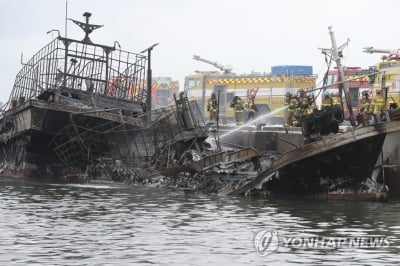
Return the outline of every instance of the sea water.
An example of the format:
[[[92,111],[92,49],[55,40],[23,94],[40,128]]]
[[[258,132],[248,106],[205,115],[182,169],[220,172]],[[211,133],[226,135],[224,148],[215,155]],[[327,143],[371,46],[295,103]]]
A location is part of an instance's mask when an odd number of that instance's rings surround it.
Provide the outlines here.
[[[337,201],[290,199],[271,199],[236,197],[219,197],[215,195],[186,194],[179,190],[121,186],[117,185],[58,185],[2,182],[0,188],[0,265],[280,265],[298,264],[313,265],[398,265],[400,261],[399,253],[400,235],[400,201],[384,203],[357,201]],[[311,239],[367,239],[377,237],[386,241],[375,247],[332,243],[326,246],[313,246],[304,241]],[[275,232],[279,237],[279,245],[269,251],[269,232]]]

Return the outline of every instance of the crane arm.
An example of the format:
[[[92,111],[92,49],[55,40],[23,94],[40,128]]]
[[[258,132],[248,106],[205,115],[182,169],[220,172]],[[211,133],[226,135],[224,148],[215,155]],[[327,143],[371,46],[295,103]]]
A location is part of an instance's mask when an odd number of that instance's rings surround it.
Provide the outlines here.
[[[365,47],[364,49],[363,47],[363,52],[368,53],[384,53],[386,54],[400,56],[400,49],[379,49],[372,47]]]
[[[228,65],[224,65],[217,62],[214,62],[203,58],[197,55],[193,55],[193,59],[195,60],[204,62],[210,64],[227,74],[230,74],[233,69],[233,67]]]

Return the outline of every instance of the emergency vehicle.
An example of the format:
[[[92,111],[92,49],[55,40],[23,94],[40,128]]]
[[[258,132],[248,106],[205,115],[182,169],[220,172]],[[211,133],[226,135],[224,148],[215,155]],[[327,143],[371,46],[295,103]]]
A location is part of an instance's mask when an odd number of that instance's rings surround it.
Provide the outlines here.
[[[189,100],[196,100],[205,117],[207,117],[206,104],[212,93],[219,95],[219,116],[222,122],[230,122],[234,121],[234,110],[229,106],[235,96],[240,96],[246,103],[248,91],[258,87],[258,90],[255,101],[258,110],[258,114],[263,114],[275,110],[285,105],[285,96],[287,92],[296,93],[298,89],[302,88],[306,90],[308,89],[315,88],[317,76],[312,73],[312,66],[298,66],[291,65],[273,66],[270,73],[262,73],[236,74],[232,72],[233,67],[224,65],[204,59],[198,56],[194,56],[193,59],[205,62],[210,64],[222,71],[198,71],[185,77],[185,81],[184,88]],[[283,111],[276,116],[283,117]]]
[[[179,93],[179,81],[175,80],[174,80],[170,77],[155,77],[153,78],[152,79],[152,108],[154,109],[170,105],[174,103],[174,99],[173,95]]]
[[[373,92],[377,89],[382,89],[382,95],[385,99],[386,107],[392,107],[392,108],[400,106],[400,49],[395,50],[385,49],[378,49],[371,47],[364,48],[364,52],[369,53],[382,53],[387,55],[382,56],[382,61],[378,62],[375,66],[371,66],[369,69],[370,77],[371,82],[373,86]]]
[[[371,87],[370,80],[368,74],[368,69],[363,69],[360,67],[344,67],[344,77],[346,84],[349,89],[349,96],[351,105],[353,110],[353,114],[356,116],[359,110],[363,91],[371,92]],[[337,66],[333,69],[328,71],[326,86],[328,93],[335,94],[339,92],[339,72]],[[344,107],[344,111],[346,118],[348,113],[346,104]]]

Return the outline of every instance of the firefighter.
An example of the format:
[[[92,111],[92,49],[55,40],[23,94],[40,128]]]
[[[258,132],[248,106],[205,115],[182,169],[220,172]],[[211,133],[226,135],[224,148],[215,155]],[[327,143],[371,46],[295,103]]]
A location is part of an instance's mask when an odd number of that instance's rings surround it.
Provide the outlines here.
[[[253,93],[249,96],[248,100],[248,104],[247,106],[248,116],[247,121],[249,121],[255,117],[255,112],[259,111],[258,110],[255,104],[255,93]]]
[[[209,121],[211,122],[216,121],[218,105],[215,93],[212,93],[211,97],[212,98],[208,99],[207,110],[209,113]]]
[[[308,102],[309,100],[305,91],[303,90],[305,89],[299,89],[297,93],[298,97],[297,98],[297,106],[296,110],[295,115],[296,116],[295,121],[293,124],[293,126],[300,126],[301,118],[304,115],[308,113]]]
[[[361,104],[360,109],[359,111],[361,116],[362,122],[363,125],[365,126],[369,125],[370,118],[371,118],[372,111],[371,100],[370,102],[368,91],[363,91],[362,94]]]
[[[290,102],[291,98],[291,93],[289,92],[288,91],[285,95],[284,105],[289,107]],[[286,118],[288,115],[288,108],[285,108],[284,113],[284,121],[285,123],[283,124],[286,124]]]
[[[308,97],[307,95],[307,105],[304,110],[303,113],[303,114],[307,115],[311,115],[314,112],[315,104],[314,96],[313,95],[309,95]]]
[[[299,89],[297,93],[298,95],[298,103],[303,106],[308,105],[308,98],[306,92],[305,93],[304,89]]]
[[[343,121],[344,115],[342,106],[341,102],[341,98],[339,92],[335,92],[337,93],[333,93],[331,97],[332,97],[332,103],[334,118],[338,121]]]
[[[313,112],[313,108],[312,108],[314,101],[313,96],[311,95],[307,95],[302,88],[301,90],[300,88],[300,96],[298,99],[298,104],[299,116],[298,121],[302,120],[301,119],[301,116],[306,115],[312,114]]]
[[[298,101],[296,96],[288,92],[286,96],[286,97],[288,100],[288,106],[287,111],[285,115],[285,123],[284,125],[286,133],[288,133],[288,128],[291,126],[295,126],[297,125],[296,114],[298,106]]]
[[[321,106],[321,110],[325,109],[326,108],[332,107],[333,102],[331,97],[330,96],[328,91],[324,91],[323,94],[323,96]]]
[[[297,92],[299,98],[303,98],[306,97],[306,91],[305,93],[304,89],[300,88]]]
[[[384,107],[384,99],[381,94],[381,89],[376,89],[376,94],[372,99],[372,113],[374,117],[375,122],[380,122],[381,120],[379,116],[381,112]]]
[[[340,96],[338,92],[337,93],[333,93],[332,96],[332,105],[335,106],[339,106],[341,108]]]
[[[243,113],[244,109],[243,105],[244,103],[242,99],[238,96],[235,96],[230,106],[235,109],[235,115],[236,125],[241,125],[243,120]]]

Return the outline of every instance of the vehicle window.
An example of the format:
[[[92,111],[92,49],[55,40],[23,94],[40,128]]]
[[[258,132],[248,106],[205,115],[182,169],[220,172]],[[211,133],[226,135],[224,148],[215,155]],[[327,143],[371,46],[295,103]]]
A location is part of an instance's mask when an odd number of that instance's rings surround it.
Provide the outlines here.
[[[330,85],[336,82],[337,76],[333,74],[329,74],[331,75],[328,75],[327,85]]]
[[[200,78],[186,78],[185,81],[185,90],[189,90],[194,88],[200,86]]]

